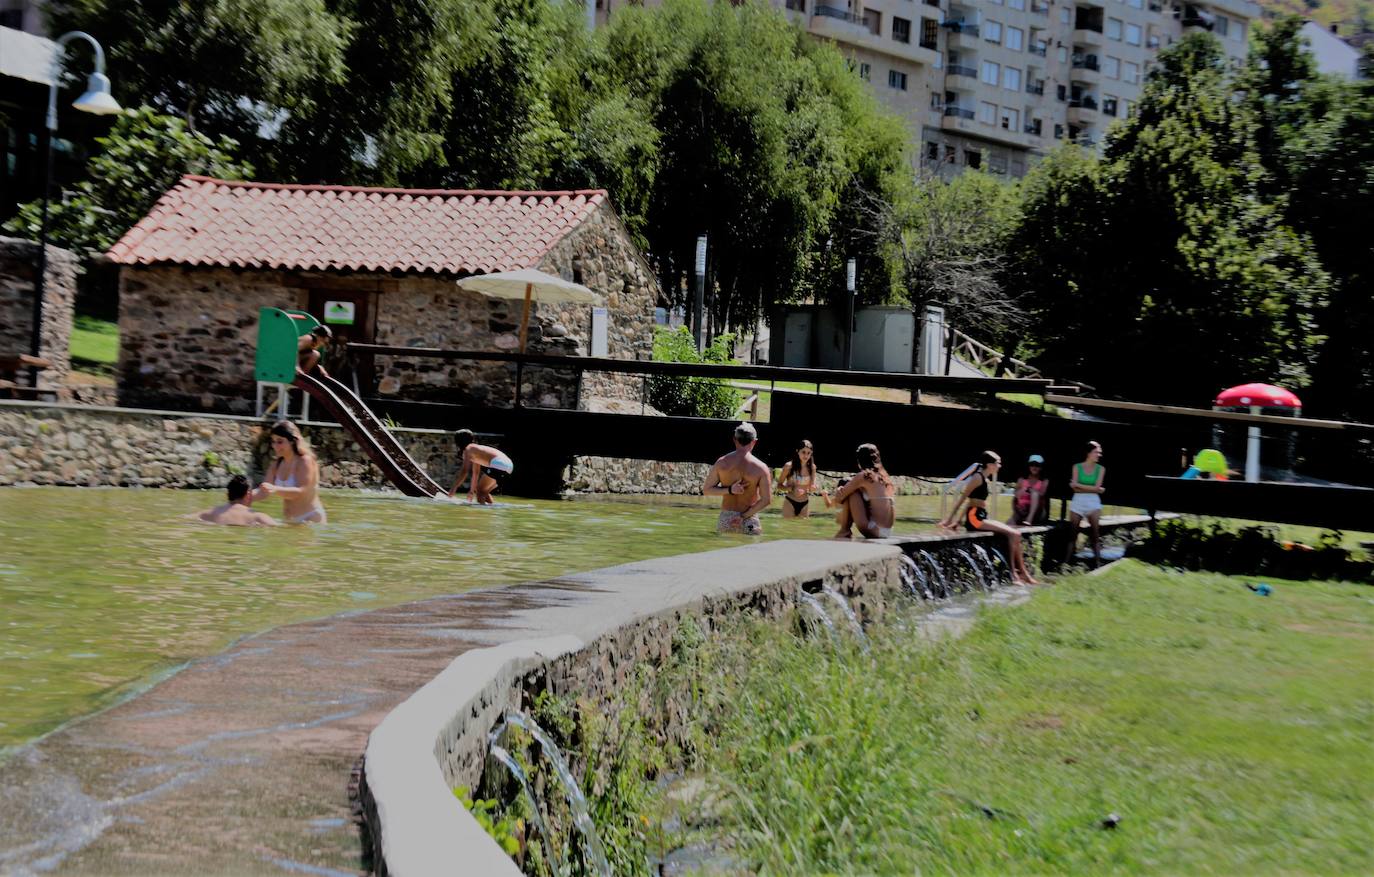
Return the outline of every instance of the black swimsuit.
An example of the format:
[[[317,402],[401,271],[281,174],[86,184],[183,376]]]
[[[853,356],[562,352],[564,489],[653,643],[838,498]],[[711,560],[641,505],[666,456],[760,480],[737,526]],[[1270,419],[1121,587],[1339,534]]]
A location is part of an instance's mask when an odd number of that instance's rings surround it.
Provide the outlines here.
[[[799,515],[809,507],[809,499],[799,501],[792,498],[790,496],[784,495],[784,499],[791,504],[795,515]]]

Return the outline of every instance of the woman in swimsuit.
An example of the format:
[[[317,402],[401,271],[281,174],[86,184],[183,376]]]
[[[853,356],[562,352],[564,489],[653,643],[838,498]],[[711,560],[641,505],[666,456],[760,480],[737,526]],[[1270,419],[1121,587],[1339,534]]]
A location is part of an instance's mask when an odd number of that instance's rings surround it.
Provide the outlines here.
[[[834,505],[827,493],[817,490],[818,474],[814,458],[813,446],[809,440],[802,440],[788,463],[784,466],[778,483],[780,490],[784,495],[785,502],[782,512],[784,518],[809,518],[809,501],[812,493],[819,493],[825,501],[828,507]]]
[[[867,443],[859,446],[856,452],[860,473],[840,483],[833,502],[841,507],[837,517],[838,529],[835,538],[844,539],[851,538],[851,528],[856,527],[864,538],[886,538],[890,536],[895,522],[895,483],[882,465],[878,449],[875,444]]]
[[[1069,508],[1070,514],[1070,537],[1064,563],[1068,563],[1076,552],[1080,525],[1085,517],[1091,526],[1091,539],[1095,565],[1101,565],[1101,549],[1099,523],[1103,504],[1100,496],[1104,491],[1105,468],[1099,462],[1102,452],[1101,444],[1091,440],[1087,446],[1084,462],[1074,465],[1071,471],[1070,486],[1073,493]]]
[[[990,450],[984,452],[968,482],[961,500],[955,507],[954,515],[939,524],[942,529],[952,529],[961,507],[966,506],[963,518],[964,528],[970,532],[989,532],[1005,536],[1009,543],[1011,558],[1011,576],[1014,584],[1039,585],[1026,566],[1021,535],[1015,527],[989,518],[987,508],[988,486],[1000,470],[1001,460],[999,455]]]
[[[273,454],[276,458],[268,470],[267,477],[254,494],[254,500],[276,495],[283,499],[283,518],[289,524],[326,523],[327,517],[318,495],[319,468],[317,458],[295,424],[287,420],[281,420],[272,426],[269,432]]]

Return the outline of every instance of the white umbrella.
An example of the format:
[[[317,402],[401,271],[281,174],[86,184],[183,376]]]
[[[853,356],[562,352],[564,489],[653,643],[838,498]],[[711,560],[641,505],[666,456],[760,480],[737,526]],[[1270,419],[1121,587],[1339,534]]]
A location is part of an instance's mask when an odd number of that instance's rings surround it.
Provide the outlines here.
[[[547,303],[595,303],[598,297],[586,287],[534,269],[521,270],[473,276],[458,281],[459,288],[495,298],[519,299],[523,296],[524,304],[520,330],[520,352],[525,353],[531,301]]]

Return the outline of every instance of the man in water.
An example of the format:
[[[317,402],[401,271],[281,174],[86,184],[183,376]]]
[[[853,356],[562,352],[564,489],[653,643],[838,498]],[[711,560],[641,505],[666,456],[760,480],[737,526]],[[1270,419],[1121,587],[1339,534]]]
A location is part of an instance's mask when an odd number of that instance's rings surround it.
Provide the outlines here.
[[[513,463],[507,455],[498,449],[476,443],[473,431],[461,428],[455,434],[455,439],[462,458],[457,478],[448,496],[453,497],[467,476],[469,483],[468,501],[484,504],[493,504],[492,493],[513,470]]]
[[[718,520],[718,532],[740,532],[750,535],[761,535],[762,529],[758,516],[759,512],[770,504],[773,492],[771,469],[751,453],[757,442],[756,430],[752,424],[743,421],[734,430],[735,450],[717,460],[705,478],[702,489],[704,496],[722,496],[721,510]]]
[[[233,475],[227,486],[227,494],[228,502],[198,515],[199,520],[207,523],[236,526],[277,526],[278,522],[269,515],[251,510],[251,498],[248,479],[242,475]]]

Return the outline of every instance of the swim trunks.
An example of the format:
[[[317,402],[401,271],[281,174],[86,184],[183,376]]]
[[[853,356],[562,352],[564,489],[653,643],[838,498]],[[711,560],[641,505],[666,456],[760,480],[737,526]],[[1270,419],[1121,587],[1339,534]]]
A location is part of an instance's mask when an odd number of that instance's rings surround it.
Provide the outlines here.
[[[982,523],[987,519],[988,515],[986,508],[970,506],[968,510],[965,522],[966,529],[970,531],[976,531],[982,529]]]
[[[508,456],[501,454],[492,459],[490,463],[482,469],[483,474],[490,477],[500,485],[505,477],[513,472],[513,463]]]
[[[747,535],[761,535],[762,531],[761,523],[757,515],[745,518],[740,511],[722,510],[719,515],[717,530],[722,533],[730,532],[737,533],[743,533]]]

